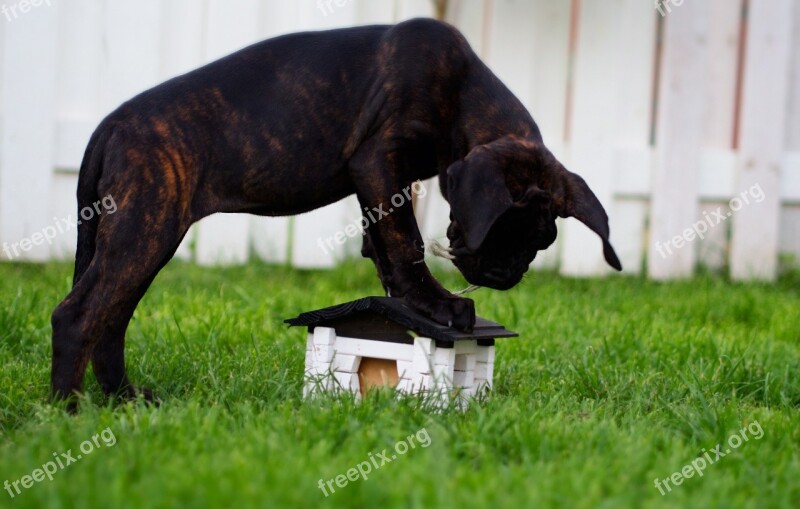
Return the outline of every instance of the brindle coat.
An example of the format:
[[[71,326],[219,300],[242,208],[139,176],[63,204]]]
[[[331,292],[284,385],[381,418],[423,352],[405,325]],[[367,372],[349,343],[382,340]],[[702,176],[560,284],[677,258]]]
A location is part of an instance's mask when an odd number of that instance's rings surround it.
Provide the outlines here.
[[[140,94],[109,115],[92,135],[82,164],[77,193],[79,209],[109,194],[115,199],[118,211],[83,222],[79,228],[73,289],[53,313],[52,394],[62,399],[80,391],[89,361],[105,393],[136,394],[125,372],[124,343],[126,328],[137,305],[160,269],[170,260],[191,224],[218,212],[281,216],[311,211],[355,193],[364,209],[388,205],[392,196],[416,180],[438,175],[442,192],[452,206],[449,234],[454,263],[472,283],[504,289],[518,283],[536,253],[555,240],[555,217],[575,216],[601,236],[607,261],[619,270],[619,263],[608,241],[607,215],[581,178],[565,170],[544,146],[539,129],[518,99],[487,69],[455,28],[432,20],[415,19],[395,26],[376,26],[289,35],[264,41]],[[473,301],[452,295],[433,278],[422,260],[424,246],[409,202],[368,227],[362,253],[373,260],[385,290],[435,320],[468,331],[475,322]]]

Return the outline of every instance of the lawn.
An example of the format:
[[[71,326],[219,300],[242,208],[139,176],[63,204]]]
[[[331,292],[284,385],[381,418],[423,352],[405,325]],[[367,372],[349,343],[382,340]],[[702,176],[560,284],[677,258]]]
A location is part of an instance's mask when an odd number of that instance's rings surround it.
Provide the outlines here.
[[[46,403],[50,357],[50,312],[69,289],[71,266],[0,265],[0,481],[17,481],[54,459],[73,462],[13,497],[0,490],[0,507],[231,508],[393,507],[444,508],[797,507],[800,502],[800,276],[788,275],[774,285],[732,283],[712,274],[681,282],[659,283],[631,277],[575,280],[537,272],[509,293],[482,289],[473,294],[478,313],[519,332],[521,338],[499,341],[492,397],[464,412],[434,412],[418,399],[375,393],[359,404],[343,396],[307,402],[302,399],[305,331],[286,328],[281,321],[303,311],[381,292],[370,262],[360,260],[331,271],[301,271],[258,265],[210,270],[173,262],[162,273],[141,304],[128,331],[128,367],[134,382],[153,388],[163,402],[157,409],[138,402],[116,406],[103,398],[90,371],[81,413],[72,417]],[[326,496],[318,485],[392,449],[412,434],[418,445],[373,471]],[[653,480],[669,478],[700,458],[713,459],[700,474],[669,480],[663,496]],[[440,274],[451,290],[466,285],[456,273]],[[716,445],[731,452],[715,460]],[[92,451],[78,460],[81,445]]]

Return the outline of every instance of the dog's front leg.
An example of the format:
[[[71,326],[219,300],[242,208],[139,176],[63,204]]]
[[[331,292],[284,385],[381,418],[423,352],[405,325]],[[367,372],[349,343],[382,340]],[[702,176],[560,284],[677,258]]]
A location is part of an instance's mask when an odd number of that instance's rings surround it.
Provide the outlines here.
[[[363,255],[372,259],[375,264],[382,283],[388,295],[401,298],[411,307],[441,324],[452,326],[463,331],[471,331],[475,322],[474,304],[472,300],[452,295],[433,277],[424,261],[424,245],[414,215],[411,201],[406,199],[398,206],[403,191],[398,188],[395,193],[366,191],[358,193],[363,213],[368,225],[364,241]]]
[[[474,304],[472,300],[455,296],[449,292],[433,277],[424,261],[424,245],[413,214],[412,205],[409,203],[398,208],[392,207],[390,212],[377,222],[369,225],[366,242],[370,242],[372,249],[370,256],[375,264],[382,283],[389,296],[402,298],[411,307],[441,324],[452,326],[463,331],[471,331],[475,322]]]

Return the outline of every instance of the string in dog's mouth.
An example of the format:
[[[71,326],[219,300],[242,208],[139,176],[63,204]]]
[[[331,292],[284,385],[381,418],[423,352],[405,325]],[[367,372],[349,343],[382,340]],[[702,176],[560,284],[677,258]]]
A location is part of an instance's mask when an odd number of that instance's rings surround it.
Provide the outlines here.
[[[428,243],[428,251],[434,256],[442,258],[450,261],[454,261],[455,257],[452,253],[452,248],[448,246],[445,246],[435,239],[430,239]],[[464,295],[473,292],[481,287],[477,285],[469,285],[468,287],[458,291],[452,292],[455,295]]]

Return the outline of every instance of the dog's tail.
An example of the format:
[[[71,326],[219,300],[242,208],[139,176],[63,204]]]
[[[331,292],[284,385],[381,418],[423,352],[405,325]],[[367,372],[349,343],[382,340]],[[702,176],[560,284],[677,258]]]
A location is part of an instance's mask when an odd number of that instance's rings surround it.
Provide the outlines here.
[[[98,183],[102,175],[105,146],[111,136],[112,128],[102,123],[93,134],[85,151],[80,170],[77,189],[78,214],[76,218],[78,225],[78,235],[73,282],[73,286],[78,282],[88,268],[94,256],[96,245],[96,235],[100,218],[93,207],[99,200]],[[85,218],[81,216],[81,211],[87,208],[93,212]]]

